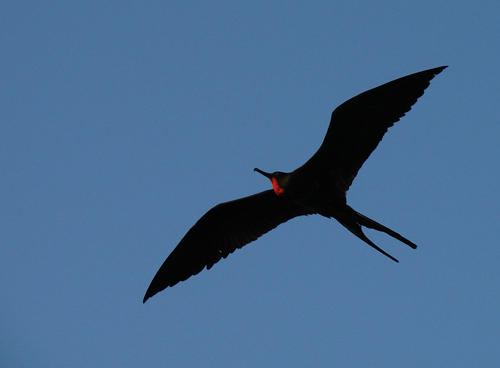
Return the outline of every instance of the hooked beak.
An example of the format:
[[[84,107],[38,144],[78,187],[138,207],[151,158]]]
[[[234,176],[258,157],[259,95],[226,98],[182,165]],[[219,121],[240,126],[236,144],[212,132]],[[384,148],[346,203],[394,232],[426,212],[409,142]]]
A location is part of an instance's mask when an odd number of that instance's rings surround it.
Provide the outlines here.
[[[261,174],[269,179],[273,178],[272,177],[271,174],[263,171],[257,168],[254,168],[254,172],[255,171]]]

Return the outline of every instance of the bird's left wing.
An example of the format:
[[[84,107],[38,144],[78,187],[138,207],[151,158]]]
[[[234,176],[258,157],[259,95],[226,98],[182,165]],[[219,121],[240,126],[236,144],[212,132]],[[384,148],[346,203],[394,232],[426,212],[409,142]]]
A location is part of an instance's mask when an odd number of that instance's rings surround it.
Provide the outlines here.
[[[188,231],[157,272],[145,294],[143,302],[165,288],[176,284],[198,273],[205,267],[209,269],[222,258],[226,258],[231,253],[256,239],[280,224],[299,215],[305,215],[313,213],[300,208],[285,198],[277,196],[272,189],[250,196],[216,205],[198,220],[192,228]]]
[[[322,145],[303,167],[313,168],[324,171],[334,168],[339,175],[339,185],[346,192],[362,165],[376,147],[390,127],[408,112],[429,85],[434,76],[440,73],[446,66],[439,67],[408,75],[362,93],[348,100],[339,106],[333,111],[330,124]]]

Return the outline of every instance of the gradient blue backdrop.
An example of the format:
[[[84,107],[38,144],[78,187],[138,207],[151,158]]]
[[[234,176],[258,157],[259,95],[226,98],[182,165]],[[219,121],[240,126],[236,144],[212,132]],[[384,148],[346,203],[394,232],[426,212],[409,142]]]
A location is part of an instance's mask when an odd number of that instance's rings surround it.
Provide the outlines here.
[[[5,2],[1,5],[0,130],[0,287],[2,294],[0,321],[0,366],[5,367],[332,367],[494,367],[499,361],[500,320],[499,167],[500,148],[499,69],[500,12],[497,1],[465,2],[435,1],[377,3],[354,0],[301,2],[167,1]],[[347,197],[353,207],[404,234],[421,246],[415,251],[382,234],[369,232],[369,236],[402,261],[398,265],[378,254],[332,220],[313,216],[290,221],[206,271],[142,304],[141,299],[156,270],[191,225],[214,204],[270,188],[268,181],[251,169],[289,171],[302,164],[320,145],[333,108],[353,95],[406,74],[445,64],[451,65],[433,83],[412,111],[391,130],[360,172]]]

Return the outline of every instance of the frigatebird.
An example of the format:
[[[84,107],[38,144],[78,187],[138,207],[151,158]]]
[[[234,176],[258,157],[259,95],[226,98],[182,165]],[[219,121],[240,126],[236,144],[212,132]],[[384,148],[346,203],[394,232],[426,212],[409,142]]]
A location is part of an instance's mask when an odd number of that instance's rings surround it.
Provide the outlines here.
[[[326,135],[319,149],[304,165],[289,173],[277,171],[269,173],[256,168],[254,170],[268,178],[271,182],[273,189],[217,205],[204,214],[189,230],[158,270],[146,292],[143,302],[162,290],[199,273],[204,268],[210,269],[216,262],[281,224],[297,216],[316,214],[335,219],[355,235],[372,247],[394,261],[398,260],[374,244],[362,231],[362,226],[384,232],[414,249],[416,245],[396,232],[352,209],[346,202],[346,194],[358,171],[390,127],[408,112],[429,85],[431,80],[448,66],[442,66],[405,76],[364,92],[344,102],[333,111]]]

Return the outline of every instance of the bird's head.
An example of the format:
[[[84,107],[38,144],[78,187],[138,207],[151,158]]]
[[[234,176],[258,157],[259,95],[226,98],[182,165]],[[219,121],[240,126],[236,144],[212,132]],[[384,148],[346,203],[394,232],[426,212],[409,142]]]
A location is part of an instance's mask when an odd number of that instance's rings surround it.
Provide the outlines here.
[[[289,176],[289,174],[284,172],[276,171],[272,173],[268,173],[256,168],[253,170],[261,174],[266,177],[271,181],[273,188],[274,191],[278,196],[284,194],[286,191],[286,187],[288,182]]]

